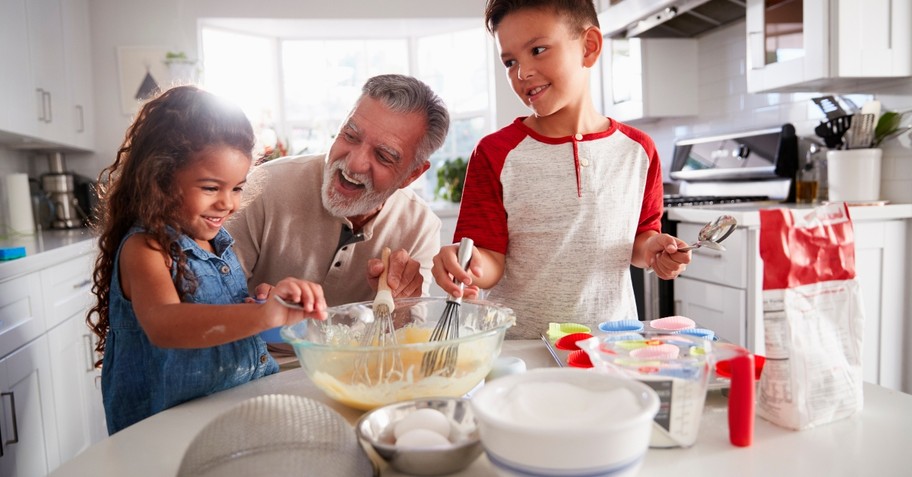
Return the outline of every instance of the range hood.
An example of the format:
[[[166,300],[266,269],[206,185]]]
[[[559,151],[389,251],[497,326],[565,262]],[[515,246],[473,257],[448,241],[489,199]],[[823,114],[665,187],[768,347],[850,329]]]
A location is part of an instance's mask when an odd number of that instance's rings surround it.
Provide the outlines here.
[[[598,15],[602,31],[606,37],[617,38],[685,38],[694,37],[734,21],[744,18],[746,5],[744,0],[618,0]]]

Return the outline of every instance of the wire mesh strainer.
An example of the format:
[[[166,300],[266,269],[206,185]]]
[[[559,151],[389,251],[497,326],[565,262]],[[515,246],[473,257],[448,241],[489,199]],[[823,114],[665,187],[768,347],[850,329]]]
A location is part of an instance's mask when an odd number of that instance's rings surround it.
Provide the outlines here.
[[[352,427],[342,416],[322,403],[299,396],[272,394],[249,399],[220,415],[204,427],[191,443],[184,455],[177,476],[281,476],[305,474],[334,477],[377,476],[378,471],[358,442]]]

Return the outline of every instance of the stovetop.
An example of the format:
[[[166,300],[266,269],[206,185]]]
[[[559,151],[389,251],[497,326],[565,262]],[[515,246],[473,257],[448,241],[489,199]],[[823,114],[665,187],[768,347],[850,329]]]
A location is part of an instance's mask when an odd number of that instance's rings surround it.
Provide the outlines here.
[[[750,196],[709,196],[665,195],[663,201],[665,207],[675,207],[704,205],[727,204],[764,201],[769,200],[769,196],[762,195]]]

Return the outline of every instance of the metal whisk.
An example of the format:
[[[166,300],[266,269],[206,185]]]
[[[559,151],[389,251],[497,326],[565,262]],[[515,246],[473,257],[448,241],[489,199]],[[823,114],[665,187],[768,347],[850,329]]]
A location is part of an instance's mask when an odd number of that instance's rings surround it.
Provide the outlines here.
[[[400,380],[403,375],[403,367],[398,346],[398,341],[392,316],[395,306],[393,298],[387,280],[390,250],[387,246],[382,251],[382,260],[384,269],[379,278],[378,285],[378,292],[373,303],[373,320],[368,325],[360,340],[360,347],[376,347],[380,349],[370,351],[364,350],[358,358],[355,366],[354,381],[370,385],[391,381]]]
[[[421,371],[424,376],[428,376],[438,373],[444,376],[451,376],[455,370],[458,354],[458,344],[434,349],[423,354]],[[430,342],[454,339],[459,337],[460,315],[460,306],[462,302],[462,297],[454,297],[448,294],[445,308],[430,337]],[[474,244],[471,238],[462,238],[458,250],[457,259],[461,268],[466,269],[471,258]],[[461,292],[464,288],[464,283],[455,281],[459,286]]]

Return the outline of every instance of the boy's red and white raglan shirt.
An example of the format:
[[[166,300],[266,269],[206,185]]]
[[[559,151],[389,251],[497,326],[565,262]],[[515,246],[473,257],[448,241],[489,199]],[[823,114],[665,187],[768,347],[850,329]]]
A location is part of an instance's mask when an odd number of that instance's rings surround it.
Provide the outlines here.
[[[481,139],[469,162],[454,241],[468,236],[480,247],[506,255],[504,276],[490,291],[488,299],[514,308],[518,324],[508,331],[508,338],[536,338],[547,329],[550,322],[576,322],[594,326],[605,320],[636,319],[637,314],[629,269],[635,235],[647,230],[659,231],[663,207],[663,192],[661,166],[652,138],[639,130],[612,120],[609,128],[603,132],[560,138],[545,137],[533,131],[518,118],[511,125]]]

